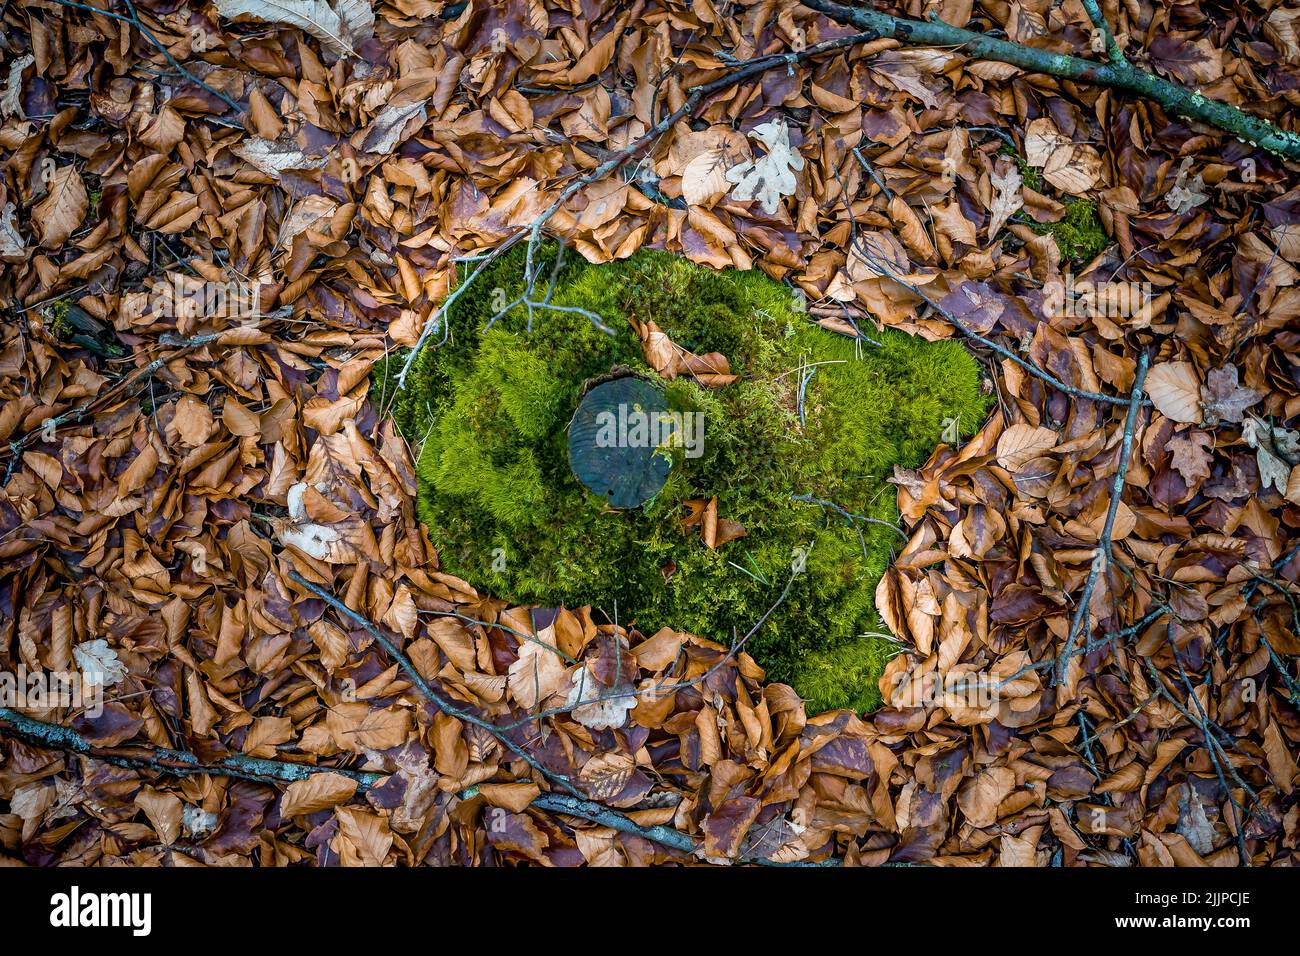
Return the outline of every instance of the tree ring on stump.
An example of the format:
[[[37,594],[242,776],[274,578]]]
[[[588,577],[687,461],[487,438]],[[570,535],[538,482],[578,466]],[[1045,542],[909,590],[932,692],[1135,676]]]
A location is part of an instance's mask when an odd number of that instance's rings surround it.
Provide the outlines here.
[[[672,468],[672,459],[656,439],[664,430],[660,426],[669,410],[663,390],[640,378],[627,376],[598,384],[589,390],[580,402],[568,429],[568,449],[570,466],[574,475],[584,486],[616,509],[624,510],[639,507],[652,499],[663,487]]]

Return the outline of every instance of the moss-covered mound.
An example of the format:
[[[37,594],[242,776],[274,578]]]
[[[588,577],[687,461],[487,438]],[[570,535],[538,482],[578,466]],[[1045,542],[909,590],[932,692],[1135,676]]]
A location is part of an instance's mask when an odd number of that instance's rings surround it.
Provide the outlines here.
[[[419,454],[420,512],[447,570],[508,599],[550,606],[590,604],[649,631],[667,625],[726,642],[749,631],[775,601],[800,565],[786,599],[746,646],[773,679],[792,682],[816,711],[841,705],[867,710],[879,705],[877,681],[892,648],[880,631],[873,605],[874,586],[902,539],[888,525],[897,522],[894,488],[886,483],[896,464],[912,468],[923,461],[952,422],[969,435],[986,414],[977,363],[954,342],[931,343],[887,330],[879,347],[837,336],[810,323],[788,288],[756,272],[713,272],[666,253],[645,251],[623,262],[596,267],[567,256],[552,302],[597,313],[615,334],[606,334],[577,312],[536,311],[531,332],[526,311],[517,307],[483,331],[499,308],[522,292],[522,261],[512,254],[477,279],[452,309],[448,342],[421,354],[405,389],[393,401],[394,415]],[[699,448],[670,447],[673,466],[662,490],[638,509],[616,511],[573,477],[566,431],[585,390],[620,366],[663,389],[670,412],[703,413],[703,441]],[[655,321],[677,344],[697,354],[724,353],[740,380],[720,389],[706,389],[691,379],[661,380],[648,365],[629,317]],[[717,497],[718,518],[741,522],[747,534],[710,550],[698,529],[683,527],[687,500]],[[392,378],[376,385],[392,395]]]

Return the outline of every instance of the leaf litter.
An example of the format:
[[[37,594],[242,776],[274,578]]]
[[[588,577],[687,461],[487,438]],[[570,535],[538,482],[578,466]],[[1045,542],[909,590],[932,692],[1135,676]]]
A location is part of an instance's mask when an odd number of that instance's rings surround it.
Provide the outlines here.
[[[8,447],[0,509],[0,621],[6,671],[79,668],[106,690],[101,714],[47,706],[25,715],[76,731],[92,752],[74,755],[10,731],[0,741],[0,855],[34,864],[474,864],[488,859],[558,865],[727,861],[1042,865],[1295,865],[1297,826],[1300,338],[1300,202],[1287,167],[1249,146],[1164,117],[1152,105],[946,53],[865,44],[767,71],[711,98],[659,139],[635,175],[576,193],[548,224],[593,262],[656,245],[710,266],[758,267],[800,291],[814,320],[856,336],[883,324],[936,339],[963,334],[987,363],[1000,406],[972,439],[894,477],[907,540],[880,584],[876,605],[900,649],[885,674],[880,712],[814,714],[741,651],[671,628],[647,635],[596,610],[515,607],[445,573],[414,511],[415,469],[368,373],[393,348],[408,347],[472,258],[534,220],[600,153],[630,143],[737,57],[801,49],[847,29],[796,4],[759,4],[725,17],[712,2],[653,4],[634,20],[618,5],[397,3],[222,0],[184,12],[142,1],[139,16],[191,71],[163,75],[158,50],[129,25],[62,5],[6,7],[0,135],[0,289],[14,317],[0,332],[0,437]],[[1156,62],[1228,88],[1247,106],[1277,116],[1276,84],[1298,80],[1294,21],[1277,9],[1232,50],[1217,49],[1210,20],[1188,20],[1153,47]],[[268,756],[300,776],[256,781],[105,762],[125,749]],[[1091,262],[1070,264],[1035,226],[1063,222],[1069,200],[1093,201],[1107,245]],[[568,787],[638,827],[670,827],[681,845],[552,808]],[[1020,6],[978,4],[975,13],[1017,40],[1049,32]],[[680,374],[727,377],[730,367],[659,341],[652,352]],[[1080,278],[1137,300],[1080,311],[1067,293]],[[1088,43],[1085,14],[1053,11],[1051,43]],[[695,527],[717,542],[744,530],[698,501]],[[205,297],[200,310],[173,309],[159,287]],[[1143,395],[1128,399],[1141,353],[1152,364]],[[1118,34],[1146,31],[1121,8]]]

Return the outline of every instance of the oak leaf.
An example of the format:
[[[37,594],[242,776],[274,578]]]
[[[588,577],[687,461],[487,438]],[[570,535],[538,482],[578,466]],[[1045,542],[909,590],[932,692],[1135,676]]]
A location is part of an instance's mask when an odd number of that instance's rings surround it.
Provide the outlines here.
[[[767,147],[767,153],[758,159],[737,164],[726,172],[725,179],[735,185],[731,195],[738,201],[757,200],[766,214],[774,215],[785,197],[794,194],[798,184],[795,174],[804,168],[804,158],[790,146],[789,130],[783,121],[774,120],[755,127],[751,134]]]
[[[1209,450],[1212,444],[1211,435],[1198,429],[1191,429],[1176,434],[1166,443],[1165,448],[1172,453],[1172,465],[1180,473],[1190,486],[1211,475],[1211,456]]]
[[[1013,162],[1005,158],[999,160],[990,176],[990,184],[993,190],[993,195],[989,210],[990,218],[987,235],[991,242],[1013,214],[1023,206],[1022,186],[1023,178],[1019,170]]]
[[[1221,422],[1242,423],[1246,409],[1259,402],[1263,396],[1257,390],[1238,385],[1238,369],[1231,363],[1219,369],[1211,369],[1207,374],[1207,380],[1201,391],[1201,406],[1205,424],[1213,427]]]

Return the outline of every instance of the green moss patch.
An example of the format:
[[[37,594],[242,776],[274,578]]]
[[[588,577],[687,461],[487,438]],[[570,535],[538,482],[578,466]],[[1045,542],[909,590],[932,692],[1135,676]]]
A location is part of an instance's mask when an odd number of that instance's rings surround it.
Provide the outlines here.
[[[645,251],[623,262],[598,266],[567,258],[552,301],[594,312],[616,333],[608,336],[576,312],[536,311],[531,333],[525,310],[516,307],[483,332],[499,307],[522,292],[522,260],[510,254],[474,282],[452,309],[447,343],[420,354],[406,387],[393,401],[393,414],[418,452],[419,509],[446,569],[504,598],[548,606],[593,604],[610,617],[650,632],[665,625],[728,643],[752,629],[794,577],[785,601],[746,645],[772,679],[791,682],[816,711],[842,706],[866,710],[879,705],[878,679],[894,645],[881,631],[873,605],[875,585],[899,544],[892,468],[920,465],[949,428],[970,435],[987,414],[977,362],[956,342],[931,343],[887,330],[878,346],[851,341],[810,324],[789,289],[757,272],[713,272],[666,253]],[[573,477],[568,456],[568,428],[583,393],[612,374],[633,374],[661,389],[671,412],[703,414],[700,447],[669,446],[673,466],[662,489],[640,508],[617,511]],[[649,368],[628,317],[655,321],[675,342],[694,353],[722,352],[740,381],[712,391],[686,378],[665,382]],[[685,500],[717,497],[719,517],[742,523],[747,534],[710,551],[697,528],[684,528]],[[396,356],[378,375],[391,376],[402,363]],[[391,378],[376,383],[376,391],[394,395]]]
[[[1032,224],[1035,232],[1053,236],[1064,260],[1076,264],[1083,264],[1090,261],[1107,247],[1110,241],[1104,230],[1094,201],[1089,199],[1065,199],[1066,215],[1056,223]]]

